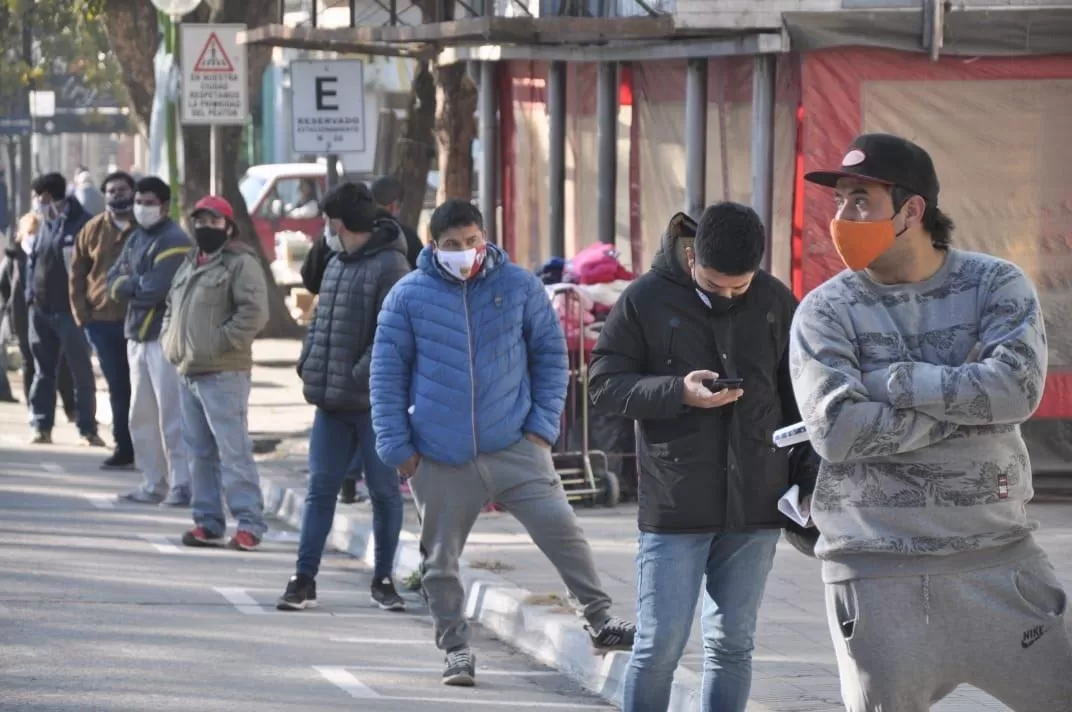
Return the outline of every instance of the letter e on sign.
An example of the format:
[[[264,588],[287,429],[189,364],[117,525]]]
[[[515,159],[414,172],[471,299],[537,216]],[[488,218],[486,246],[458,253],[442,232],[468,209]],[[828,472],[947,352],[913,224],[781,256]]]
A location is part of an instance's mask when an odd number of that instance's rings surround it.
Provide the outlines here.
[[[316,91],[316,105],[317,111],[338,111],[340,107],[337,103],[327,104],[325,99],[337,97],[337,91],[334,89],[338,81],[338,77],[331,76],[327,77],[317,77],[315,81]]]

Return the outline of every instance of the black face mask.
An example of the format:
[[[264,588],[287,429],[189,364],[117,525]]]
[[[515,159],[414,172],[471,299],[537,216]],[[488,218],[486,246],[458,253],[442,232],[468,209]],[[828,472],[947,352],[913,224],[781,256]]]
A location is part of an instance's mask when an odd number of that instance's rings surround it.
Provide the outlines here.
[[[213,227],[196,227],[194,233],[195,241],[201,251],[207,254],[215,253],[225,244],[229,237],[227,230]]]
[[[729,312],[741,301],[745,294],[743,294],[732,297],[726,297],[712,293],[701,287],[693,274],[694,286],[699,297],[711,311],[717,314],[724,314]]]
[[[107,202],[108,209],[114,214],[127,214],[133,211],[134,197],[126,197],[128,198],[113,199]]]

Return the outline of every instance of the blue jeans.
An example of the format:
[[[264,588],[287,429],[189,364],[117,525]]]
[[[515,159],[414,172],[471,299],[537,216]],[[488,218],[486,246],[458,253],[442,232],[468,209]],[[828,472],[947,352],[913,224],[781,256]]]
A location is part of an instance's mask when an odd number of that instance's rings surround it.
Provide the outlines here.
[[[377,581],[392,575],[403,518],[403,508],[399,477],[396,471],[382,463],[375,451],[375,438],[369,412],[331,412],[317,408],[310,438],[309,455],[310,474],[301,530],[297,564],[297,573],[313,577],[317,575],[324,548],[333,523],[337,498],[356,451],[361,452],[373,515],[373,533],[375,541],[375,576]]]
[[[222,536],[226,529],[222,497],[226,497],[227,507],[237,520],[237,530],[247,531],[260,538],[267,529],[263,513],[263,499],[247,421],[251,378],[249,372],[229,371],[181,377],[180,398],[183,436],[190,461],[192,511],[195,524],[214,536]]]
[[[131,395],[131,380],[127,354],[127,347],[123,322],[90,322],[85,325],[85,333],[96,352],[99,363],[109,389],[109,397],[112,414],[112,430],[117,452],[126,455],[134,456],[129,429],[129,414]]]
[[[84,334],[69,313],[49,313],[31,306],[29,310],[29,334],[30,348],[33,356],[35,373],[30,395],[31,419],[33,428],[40,432],[51,432],[54,425],[58,377],[61,353],[65,356],[74,379],[78,429],[82,435],[97,434],[95,384],[88,343]]]
[[[355,448],[354,455],[348,467],[348,471],[345,479],[351,479],[357,481],[361,480],[363,477],[364,465],[360,446],[359,448]]]
[[[625,684],[623,712],[664,712],[669,704],[674,673],[690,636],[697,603],[697,592],[706,577],[701,618],[705,653],[701,709],[705,712],[744,712],[748,702],[752,672],[751,663],[758,612],[780,532],[774,529],[742,533],[716,534],[640,534],[637,561],[638,575],[637,632]]]

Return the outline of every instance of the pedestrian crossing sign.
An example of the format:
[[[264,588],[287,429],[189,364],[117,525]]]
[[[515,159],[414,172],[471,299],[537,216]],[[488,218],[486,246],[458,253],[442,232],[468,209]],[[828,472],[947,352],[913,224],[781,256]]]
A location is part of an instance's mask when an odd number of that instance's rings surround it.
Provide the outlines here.
[[[215,32],[211,32],[193,68],[194,73],[235,73],[235,67]]]

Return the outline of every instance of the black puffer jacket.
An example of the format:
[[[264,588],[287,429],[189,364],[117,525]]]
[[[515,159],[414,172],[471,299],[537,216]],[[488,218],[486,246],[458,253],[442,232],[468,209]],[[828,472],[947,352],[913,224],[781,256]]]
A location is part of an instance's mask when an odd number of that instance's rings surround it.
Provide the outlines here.
[[[650,270],[629,286],[615,304],[594,351],[590,374],[593,402],[597,408],[619,413],[638,421],[639,527],[644,532],[695,533],[782,527],[785,521],[777,509],[777,501],[791,485],[788,453],[772,446],[773,431],[799,420],[788,371],[788,336],[796,302],[789,289],[771,275],[758,271],[747,294],[726,314],[715,313],[702,302],[683,260],[682,242],[694,237],[695,223],[682,214],[672,220]],[[744,379],[742,399],[733,405],[709,410],[683,406],[684,376],[698,369]],[[810,483],[799,483],[808,492]]]
[[[323,273],[314,320],[307,334],[298,367],[304,385],[303,394],[307,402],[330,411],[366,411],[370,409],[369,378],[371,351],[379,310],[390,288],[410,270],[406,257],[406,240],[396,221],[385,220],[377,223],[368,243],[354,253],[332,253]]]

